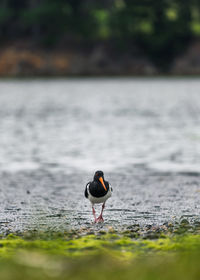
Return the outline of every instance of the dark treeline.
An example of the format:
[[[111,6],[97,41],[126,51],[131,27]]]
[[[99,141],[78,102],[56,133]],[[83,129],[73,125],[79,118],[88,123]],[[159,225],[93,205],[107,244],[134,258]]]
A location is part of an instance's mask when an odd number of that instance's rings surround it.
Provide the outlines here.
[[[101,41],[107,41],[112,42],[112,45],[122,51],[131,50],[132,46],[135,45],[158,65],[166,67],[171,60],[187,46],[191,39],[200,35],[200,0],[94,0],[0,0],[0,35],[1,43],[21,39],[28,39],[35,43],[41,44],[47,47],[51,47],[62,41],[71,41],[80,43],[84,42],[91,44]]]

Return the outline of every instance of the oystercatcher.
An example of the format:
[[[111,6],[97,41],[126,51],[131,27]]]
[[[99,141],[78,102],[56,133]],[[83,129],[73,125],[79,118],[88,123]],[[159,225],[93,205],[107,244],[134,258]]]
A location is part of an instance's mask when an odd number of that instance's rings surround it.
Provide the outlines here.
[[[94,222],[103,222],[103,216],[102,216],[105,205],[106,200],[111,197],[112,193],[112,188],[110,187],[108,182],[104,180],[104,173],[101,171],[96,171],[94,175],[93,181],[86,184],[85,193],[85,197],[89,199],[92,204],[92,209],[94,217]],[[96,217],[96,212],[95,214],[94,204],[100,204],[98,203],[103,203],[100,215],[97,219]]]

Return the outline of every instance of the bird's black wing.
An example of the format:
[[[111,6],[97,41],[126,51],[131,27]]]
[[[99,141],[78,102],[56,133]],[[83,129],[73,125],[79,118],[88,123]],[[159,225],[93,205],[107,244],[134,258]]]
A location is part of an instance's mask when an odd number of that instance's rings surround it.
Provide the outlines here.
[[[111,190],[112,193],[113,189],[108,181],[105,181],[105,184],[106,188]]]
[[[108,181],[104,181],[105,185],[107,189],[108,192],[110,185],[109,187],[109,182]]]
[[[85,189],[85,193],[84,193],[86,198],[88,198],[88,193],[87,186],[92,182],[88,182],[86,185]]]

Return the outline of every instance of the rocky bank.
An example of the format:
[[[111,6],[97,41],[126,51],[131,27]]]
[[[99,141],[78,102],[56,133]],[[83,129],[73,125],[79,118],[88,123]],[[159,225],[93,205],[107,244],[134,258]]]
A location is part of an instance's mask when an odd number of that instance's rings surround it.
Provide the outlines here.
[[[85,48],[78,46],[74,47],[70,46],[66,46],[61,48],[47,49],[43,48],[33,47],[28,43],[17,42],[12,44],[5,45],[0,48],[0,76],[3,77],[30,76],[45,76],[90,75],[156,75],[163,74],[151,61],[137,50],[132,50],[128,53],[126,52],[120,53],[115,51],[110,47],[100,44]],[[184,53],[177,57],[166,74],[175,75],[200,75],[200,41],[194,41]]]

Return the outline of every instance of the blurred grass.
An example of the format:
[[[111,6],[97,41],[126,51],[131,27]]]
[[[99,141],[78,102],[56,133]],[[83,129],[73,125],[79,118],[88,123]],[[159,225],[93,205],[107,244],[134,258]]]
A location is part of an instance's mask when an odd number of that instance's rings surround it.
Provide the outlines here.
[[[25,235],[21,237],[10,235],[0,240],[0,280],[21,279],[87,279],[139,279],[143,280],[180,279],[184,280],[188,279],[200,279],[200,268],[199,264],[200,254],[200,234],[163,235],[156,239],[152,240],[139,238],[133,239],[123,234],[109,233],[96,234],[76,237],[68,234],[56,234],[46,236],[42,234],[38,236]]]

